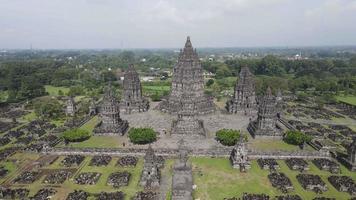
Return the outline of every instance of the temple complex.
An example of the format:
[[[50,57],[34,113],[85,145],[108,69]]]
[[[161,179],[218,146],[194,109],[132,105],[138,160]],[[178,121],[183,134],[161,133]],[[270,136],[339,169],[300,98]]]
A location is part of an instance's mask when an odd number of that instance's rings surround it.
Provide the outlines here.
[[[229,113],[236,113],[241,111],[247,114],[251,112],[256,110],[256,106],[255,85],[253,74],[250,71],[248,67],[242,67],[239,75],[239,79],[236,83],[234,93],[234,97],[233,95],[232,99],[227,102],[226,107]]]
[[[193,183],[192,166],[188,161],[188,151],[187,149],[183,147],[183,141],[179,141],[181,142],[179,149],[179,160],[175,162],[174,166],[173,167],[172,190],[172,200],[192,200],[193,198]]]
[[[93,98],[90,102],[89,109],[89,114],[88,112],[89,116],[93,116],[97,114],[97,107],[94,99]]]
[[[99,115],[101,119],[101,122],[95,127],[94,132],[95,134],[104,135],[124,135],[127,130],[129,126],[127,121],[120,118],[120,111],[119,104],[112,90],[111,86],[110,86],[106,88],[106,89],[101,105],[99,109]]]
[[[197,119],[196,106],[195,102],[191,99],[187,98],[183,98],[182,103],[182,108],[178,113],[178,119],[173,121],[172,124],[171,134],[174,135],[180,135],[199,136],[206,136],[204,125],[202,120]],[[189,92],[187,91],[188,92],[184,92],[183,97]]]
[[[123,97],[120,104],[120,108],[121,112],[127,113],[138,112],[144,112],[148,110],[149,108],[149,101],[146,99],[142,97],[142,89],[141,84],[138,73],[137,73],[132,64],[128,66],[128,68],[124,75],[123,86]]]
[[[140,181],[140,185],[146,189],[154,189],[160,186],[160,178],[159,163],[157,162],[157,158],[153,150],[150,144],[149,146],[144,157],[144,165]]]
[[[250,132],[253,137],[259,136],[263,136],[282,137],[282,133],[278,130],[276,126],[277,118],[277,102],[276,97],[272,95],[272,92],[270,87],[268,87],[266,92],[264,96],[259,100],[258,111],[258,115],[256,120],[255,121],[251,121],[248,127],[249,132]]]
[[[161,111],[166,112],[173,114],[178,114],[182,107],[182,101],[187,100],[194,102],[196,111],[198,115],[211,113],[215,111],[215,106],[212,98],[208,97],[204,94],[204,82],[203,71],[198,55],[196,51],[193,47],[189,36],[187,38],[184,49],[179,53],[178,61],[175,65],[173,69],[173,74],[172,81],[171,92],[167,99],[162,100],[158,107]],[[183,95],[184,91],[189,91],[189,95]]]
[[[250,163],[248,159],[247,152],[248,151],[246,147],[245,141],[241,137],[240,141],[236,144],[231,153],[230,157],[230,161],[233,167],[233,168],[240,169],[241,172],[245,172],[247,170],[251,168]]]
[[[76,105],[73,97],[69,97],[67,101],[66,102],[66,107],[65,112],[67,116],[74,116],[76,111]]]

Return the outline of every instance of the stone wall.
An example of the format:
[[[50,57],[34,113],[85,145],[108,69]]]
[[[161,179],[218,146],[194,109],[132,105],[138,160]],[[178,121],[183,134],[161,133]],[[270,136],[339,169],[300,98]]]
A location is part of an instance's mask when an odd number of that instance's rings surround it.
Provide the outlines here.
[[[78,148],[64,147],[62,148],[52,148],[42,151],[43,154],[58,155],[80,154],[85,155],[100,155],[105,154],[115,156],[122,156],[126,155],[139,156],[143,156],[146,152],[146,148],[139,149],[137,148]],[[283,159],[294,158],[312,159],[317,158],[331,158],[329,152],[325,151],[315,151],[311,152],[307,151],[296,151],[292,152],[284,151],[269,151],[269,152],[250,149],[248,151],[248,157],[252,159],[265,158]],[[190,156],[201,157],[224,157],[229,158],[230,154],[233,147],[218,147],[211,149],[195,149],[190,151],[189,154]],[[166,157],[176,157],[178,154],[178,149],[172,149],[160,148],[155,150],[155,154]]]

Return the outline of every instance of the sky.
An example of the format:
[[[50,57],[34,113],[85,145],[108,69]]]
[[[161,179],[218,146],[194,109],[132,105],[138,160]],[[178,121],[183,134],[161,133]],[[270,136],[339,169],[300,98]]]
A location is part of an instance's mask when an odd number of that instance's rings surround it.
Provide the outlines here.
[[[174,48],[183,46],[187,35],[190,35],[194,47],[260,47],[277,46],[281,47],[300,46],[351,45],[356,45],[356,0],[0,0],[0,49],[26,49],[31,47],[39,49],[77,49],[100,48]]]

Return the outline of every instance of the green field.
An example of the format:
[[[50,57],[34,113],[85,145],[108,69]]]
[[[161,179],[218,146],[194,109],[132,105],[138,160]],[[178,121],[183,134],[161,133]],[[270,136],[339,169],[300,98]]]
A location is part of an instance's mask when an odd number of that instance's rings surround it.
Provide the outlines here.
[[[71,143],[67,146],[69,147],[84,148],[115,148],[122,147],[122,142],[119,137],[115,136],[92,136],[87,140],[82,142],[76,143]]]
[[[69,88],[67,87],[57,87],[49,85],[46,85],[45,88],[46,92],[48,92],[50,96],[56,96],[60,95],[58,94],[60,90],[64,93],[65,96],[69,91]]]
[[[194,199],[203,199],[208,200],[223,199],[227,197],[241,197],[244,192],[251,193],[264,193],[273,197],[276,195],[281,195],[282,193],[273,187],[269,181],[268,178],[269,171],[260,169],[256,160],[253,159],[251,169],[246,173],[240,173],[238,169],[233,169],[228,159],[222,158],[192,158],[191,160],[193,164],[194,183],[198,186],[194,194]],[[343,192],[339,192],[327,181],[327,177],[331,175],[331,173],[320,170],[309,161],[310,171],[307,173],[320,175],[322,179],[327,185],[328,191],[320,195],[313,192],[304,190],[296,179],[296,175],[300,172],[290,170],[287,166],[284,161],[280,160],[278,162],[281,168],[279,171],[285,173],[290,178],[295,189],[295,190],[289,194],[298,194],[304,199],[312,199],[317,196],[333,197],[339,200],[345,200],[350,198],[350,194]],[[342,174],[352,176],[355,181],[356,178],[356,174],[349,171],[344,167],[342,167]]]
[[[356,96],[336,96],[336,99],[339,101],[347,103],[354,105],[356,105]]]
[[[8,96],[8,95],[7,91],[0,91],[0,102],[5,102],[7,100]]]

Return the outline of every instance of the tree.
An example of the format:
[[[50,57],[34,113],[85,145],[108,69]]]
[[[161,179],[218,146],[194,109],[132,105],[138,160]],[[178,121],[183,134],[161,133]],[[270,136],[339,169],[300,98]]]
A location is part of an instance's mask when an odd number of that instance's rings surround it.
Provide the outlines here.
[[[146,144],[151,143],[155,141],[157,136],[156,137],[156,132],[151,128],[131,128],[128,134],[128,136],[131,142],[135,144]]]
[[[296,145],[302,145],[306,142],[309,142],[311,139],[311,137],[302,132],[298,131],[287,131],[285,135],[283,140],[287,143],[289,144]]]
[[[77,129],[73,129],[65,131],[62,136],[66,143],[67,142],[81,142],[86,140],[90,138],[91,136],[90,132],[86,130],[75,128]]]
[[[259,74],[268,75],[281,75],[285,73],[285,70],[283,64],[279,59],[272,55],[266,55],[261,61],[261,62],[258,67],[256,72]]]
[[[37,99],[35,103],[34,104],[34,110],[37,116],[44,118],[55,119],[56,119],[60,118],[64,116],[64,112],[61,105],[58,100],[50,98],[40,98],[42,99]]]
[[[231,146],[235,145],[238,141],[240,137],[240,131],[231,129],[222,129],[216,132],[216,140],[217,140],[222,144],[226,146]]]
[[[214,84],[214,80],[213,79],[209,79],[206,84],[207,87],[209,87]]]

